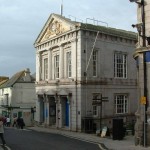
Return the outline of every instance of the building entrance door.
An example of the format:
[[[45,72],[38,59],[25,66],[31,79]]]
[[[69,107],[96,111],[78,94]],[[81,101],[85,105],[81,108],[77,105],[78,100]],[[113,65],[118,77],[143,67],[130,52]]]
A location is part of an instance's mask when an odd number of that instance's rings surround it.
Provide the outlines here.
[[[62,103],[62,125],[68,127],[69,127],[69,106],[68,102],[67,97],[63,97],[62,100],[61,105]]]
[[[69,124],[69,105],[66,99],[66,125],[68,128]]]

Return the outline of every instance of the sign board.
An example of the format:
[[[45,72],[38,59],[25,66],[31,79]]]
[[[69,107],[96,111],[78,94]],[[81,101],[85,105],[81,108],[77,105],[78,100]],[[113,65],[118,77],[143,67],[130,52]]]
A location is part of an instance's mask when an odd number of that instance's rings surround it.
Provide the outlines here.
[[[147,120],[148,125],[150,125],[150,118],[148,119]]]
[[[103,97],[99,99],[93,99],[92,105],[97,105],[98,106],[102,105],[102,102],[107,102],[108,101],[108,97]]]
[[[146,104],[146,97],[142,96],[140,100],[140,103],[144,105]]]
[[[101,137],[105,137],[107,132],[107,127],[103,127],[101,135]]]
[[[92,105],[96,105],[100,106],[102,103],[103,102],[94,100],[92,103]]]

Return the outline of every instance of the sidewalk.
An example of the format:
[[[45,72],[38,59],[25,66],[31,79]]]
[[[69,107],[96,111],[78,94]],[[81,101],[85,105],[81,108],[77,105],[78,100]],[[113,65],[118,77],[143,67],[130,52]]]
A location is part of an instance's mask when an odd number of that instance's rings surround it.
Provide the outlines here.
[[[11,150],[6,146],[7,147],[3,147],[1,144],[0,146],[0,150]]]
[[[134,136],[130,135],[132,136],[127,136],[122,140],[118,141],[120,140],[114,140],[107,138],[103,138],[99,137],[94,134],[90,134],[75,132],[67,131],[63,130],[59,130],[50,128],[39,127],[35,126],[36,127],[31,127],[27,128],[29,129],[41,132],[46,132],[51,133],[58,134],[73,138],[78,139],[85,141],[87,141],[100,144],[102,148],[102,150],[150,150],[150,147],[145,148],[141,146],[135,146],[134,143]]]

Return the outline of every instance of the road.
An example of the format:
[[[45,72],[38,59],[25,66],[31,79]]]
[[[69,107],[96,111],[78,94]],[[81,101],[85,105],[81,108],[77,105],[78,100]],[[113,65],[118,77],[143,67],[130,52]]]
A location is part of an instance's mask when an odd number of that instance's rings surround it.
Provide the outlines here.
[[[4,134],[7,144],[11,149],[12,150],[100,150],[99,146],[97,144],[91,143],[86,142],[75,139],[56,134],[46,133],[29,130],[24,129],[24,130],[13,128],[9,127],[11,128],[5,128],[5,134]]]

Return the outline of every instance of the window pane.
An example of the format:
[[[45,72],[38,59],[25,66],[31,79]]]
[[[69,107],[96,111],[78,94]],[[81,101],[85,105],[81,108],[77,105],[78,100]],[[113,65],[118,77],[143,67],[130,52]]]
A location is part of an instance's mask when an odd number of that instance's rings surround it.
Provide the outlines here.
[[[59,55],[56,55],[54,58],[54,76],[55,78],[59,78]]]
[[[127,95],[116,95],[115,98],[115,109],[116,107],[115,111],[116,109],[116,114],[121,114],[129,112],[128,111],[128,106]]]
[[[71,50],[69,53],[68,51],[66,55],[67,57],[67,61],[66,59],[67,63],[66,62],[67,65],[67,77],[71,77],[72,75],[72,66],[71,62],[72,64],[71,59]]]
[[[44,72],[44,80],[48,79],[48,58],[45,58],[44,61],[44,67],[43,70],[44,68],[43,74]]]
[[[93,51],[93,76],[97,76],[97,51]]]
[[[122,78],[126,78],[127,76],[127,55],[123,53],[119,52],[116,52],[114,55],[114,77]]]

